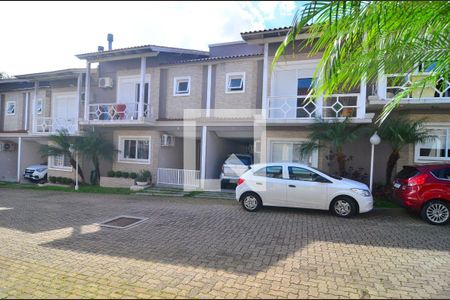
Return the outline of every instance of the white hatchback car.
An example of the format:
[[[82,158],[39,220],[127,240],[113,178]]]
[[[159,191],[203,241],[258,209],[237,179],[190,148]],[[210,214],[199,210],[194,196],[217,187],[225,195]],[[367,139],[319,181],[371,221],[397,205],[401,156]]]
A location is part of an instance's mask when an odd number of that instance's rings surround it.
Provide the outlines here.
[[[247,211],[256,211],[263,206],[272,206],[291,207],[328,210],[337,215],[343,217],[351,217],[359,213],[365,213],[373,210],[373,199],[367,185],[356,181],[331,175],[305,165],[293,163],[271,163],[267,164],[258,164],[252,165],[250,169],[240,177],[236,191],[236,199],[240,202]]]

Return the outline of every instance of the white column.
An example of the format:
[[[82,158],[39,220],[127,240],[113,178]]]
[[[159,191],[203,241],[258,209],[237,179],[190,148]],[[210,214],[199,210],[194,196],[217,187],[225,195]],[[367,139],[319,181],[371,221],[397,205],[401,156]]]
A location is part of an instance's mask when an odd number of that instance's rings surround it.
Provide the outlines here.
[[[212,65],[208,65],[207,83],[207,87],[206,112],[206,117],[210,117],[211,107],[211,97],[212,73]]]
[[[201,148],[201,163],[200,174],[201,184],[201,188],[204,188],[204,185],[206,177],[206,161],[207,141],[207,126],[203,126],[202,129]]]
[[[34,89],[32,107],[32,132],[35,133],[36,131],[36,110],[36,106],[38,94],[39,81],[35,81],[34,84]]]
[[[84,119],[85,121],[89,121],[89,113],[90,93],[90,76],[91,64],[88,60],[86,63],[86,70],[85,89],[85,95],[84,114]]]
[[[78,131],[78,122],[80,117],[79,113],[81,100],[82,82],[83,73],[81,73],[78,75],[77,84],[77,102],[78,108],[77,106],[78,117],[76,121],[76,131]]]
[[[18,155],[17,160],[18,158],[17,165],[17,182],[20,182],[21,176],[21,166],[22,148],[22,137],[18,137]]]
[[[373,178],[374,154],[375,144],[371,144],[371,153],[370,170],[370,179],[369,188],[372,193],[373,190]]]
[[[29,97],[30,95],[27,91],[25,94],[25,107],[24,130],[28,131],[29,115]]]
[[[269,70],[268,51],[268,43],[264,43],[264,52],[263,69],[263,73],[262,94],[262,109],[267,111],[266,112],[263,116],[265,118],[269,117],[268,116],[268,104],[267,100],[268,92],[268,74]]]
[[[357,118],[360,119],[364,118],[365,116],[366,111],[367,91],[366,79],[364,77],[361,81],[360,90],[360,94],[357,101]]]
[[[140,120],[143,118],[144,114],[144,105],[145,89],[146,61],[146,57],[141,57],[140,77],[140,88],[138,108],[138,119]]]

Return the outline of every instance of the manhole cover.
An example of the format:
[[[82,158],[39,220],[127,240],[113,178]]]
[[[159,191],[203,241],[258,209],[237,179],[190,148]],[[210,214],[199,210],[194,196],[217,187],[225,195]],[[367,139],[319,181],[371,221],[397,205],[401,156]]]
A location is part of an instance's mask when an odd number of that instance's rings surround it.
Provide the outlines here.
[[[148,219],[146,218],[136,217],[132,216],[128,216],[122,215],[105,221],[99,224],[100,226],[112,228],[116,228],[123,229],[131,227],[139,224]]]

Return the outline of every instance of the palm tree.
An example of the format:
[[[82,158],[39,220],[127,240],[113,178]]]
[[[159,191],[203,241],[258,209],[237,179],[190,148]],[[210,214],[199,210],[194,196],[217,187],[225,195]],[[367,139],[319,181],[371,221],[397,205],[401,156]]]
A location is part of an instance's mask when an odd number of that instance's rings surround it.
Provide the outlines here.
[[[41,155],[46,157],[51,156],[63,155],[69,158],[71,166],[74,168],[76,168],[77,163],[72,154],[70,150],[71,144],[77,152],[77,146],[79,137],[75,137],[70,135],[67,129],[58,130],[56,135],[50,135],[49,138],[51,144],[47,145],[42,145],[40,149]],[[84,175],[81,168],[78,163],[78,173],[81,178],[81,180],[84,184],[85,180]]]
[[[301,146],[300,151],[302,156],[308,155],[315,150],[326,145],[335,153],[335,157],[337,162],[340,176],[345,176],[346,170],[346,156],[343,148],[346,144],[355,140],[367,131],[368,127],[360,124],[358,125],[351,125],[349,119],[347,118],[343,121],[336,120],[330,121],[326,121],[322,119],[318,119],[312,126],[312,130],[308,137],[309,141]]]
[[[378,133],[382,140],[388,142],[390,145],[392,150],[386,165],[386,172],[385,183],[387,187],[391,184],[392,174],[395,166],[400,157],[400,150],[407,145],[426,142],[426,141],[434,138],[434,136],[429,134],[427,130],[423,126],[423,120],[416,121],[412,121],[402,117],[388,118],[379,128]]]
[[[77,147],[85,156],[90,158],[94,166],[94,174],[91,178],[91,184],[98,184],[100,177],[100,159],[112,159],[113,155],[116,151],[113,144],[104,138],[101,133],[94,131],[89,131],[83,136],[78,140]]]
[[[310,94],[316,99],[323,94],[330,94],[337,90],[350,90],[357,87],[363,78],[369,82],[376,82],[379,72],[404,74],[409,73],[423,63],[433,63],[435,67],[428,73],[419,71],[414,82],[403,91],[395,95],[379,116],[377,122],[382,123],[391,111],[397,107],[401,99],[415,90],[421,90],[430,85],[434,86],[448,77],[450,61],[450,25],[450,2],[446,1],[314,1],[306,3],[301,14],[296,13],[291,28],[282,44],[278,48],[272,63],[272,68],[288,46],[293,48],[294,52],[311,46],[310,55],[323,53],[315,73],[315,85]],[[308,32],[308,37],[305,43],[296,42],[297,34]],[[403,79],[399,77],[393,80],[399,82]]]

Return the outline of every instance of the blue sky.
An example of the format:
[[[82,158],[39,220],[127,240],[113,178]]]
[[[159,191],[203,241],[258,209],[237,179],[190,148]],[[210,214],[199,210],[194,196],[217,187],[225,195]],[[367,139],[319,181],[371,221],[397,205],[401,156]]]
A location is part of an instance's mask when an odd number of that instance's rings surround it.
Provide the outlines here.
[[[73,56],[77,54],[96,51],[98,45],[106,46],[106,33],[114,33],[114,48],[151,44],[207,50],[209,44],[240,40],[240,32],[290,25],[296,9],[305,3],[296,1],[208,2],[47,2],[7,2],[1,1],[0,8],[2,15],[2,24],[12,24],[0,32],[0,39],[2,43],[0,50],[0,71],[13,75],[76,67],[84,67],[84,63]]]

